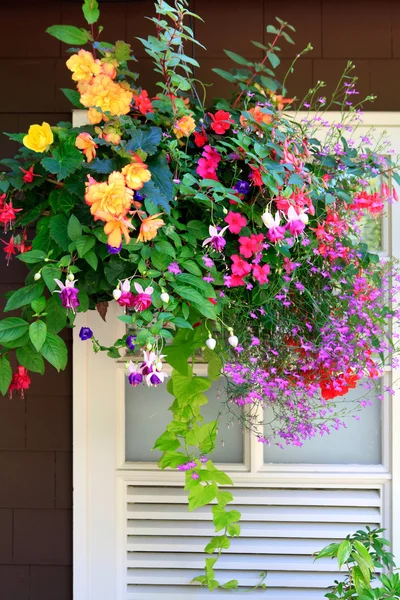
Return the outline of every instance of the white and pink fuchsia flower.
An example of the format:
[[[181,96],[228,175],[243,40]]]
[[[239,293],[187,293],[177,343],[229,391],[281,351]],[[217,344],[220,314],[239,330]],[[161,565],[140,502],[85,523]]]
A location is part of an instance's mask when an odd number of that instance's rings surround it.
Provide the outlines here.
[[[221,252],[224,248],[226,244],[226,240],[222,237],[229,226],[225,227],[219,231],[215,226],[211,225],[209,227],[209,238],[205,239],[202,245],[203,247],[210,244],[216,252]]]

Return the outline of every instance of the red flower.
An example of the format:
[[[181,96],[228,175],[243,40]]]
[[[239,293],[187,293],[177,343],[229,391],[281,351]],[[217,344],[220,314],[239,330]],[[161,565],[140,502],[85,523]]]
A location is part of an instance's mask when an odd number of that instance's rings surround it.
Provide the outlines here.
[[[24,398],[24,390],[29,388],[31,381],[26,368],[22,366],[17,366],[17,372],[13,374],[11,383],[8,390],[11,398],[12,396],[12,391],[15,390],[19,391],[21,394],[21,398]]]
[[[40,177],[40,175],[36,174],[33,172],[34,166],[33,164],[29,169],[30,170],[26,170],[21,167],[20,166],[20,170],[24,173],[23,179],[25,183],[32,183],[34,177]]]
[[[14,209],[12,205],[12,204],[11,200],[8,204],[4,203],[0,207],[0,223],[3,223],[5,230],[8,224],[11,228],[12,223],[16,218],[16,213],[21,211],[23,209]]]
[[[253,172],[249,175],[249,177],[252,181],[253,185],[257,186],[261,186],[260,187],[264,185],[261,175],[261,173],[260,169],[250,165],[250,169],[251,168]]]
[[[217,303],[217,300],[214,298],[208,298],[209,301],[214,305],[218,304]]]
[[[194,136],[195,140],[194,141],[197,147],[202,147],[207,143],[208,139],[205,133],[204,129],[203,127],[201,132],[195,131],[194,132]]]
[[[150,112],[154,112],[153,106],[151,101],[148,96],[148,92],[146,90],[142,90],[139,94],[133,94],[133,98],[135,103],[135,107],[138,109],[141,114],[145,115]]]
[[[256,254],[261,251],[262,247],[262,243],[264,239],[264,234],[257,234],[259,235],[252,234],[251,237],[247,237],[243,236],[239,238],[240,247],[239,251],[244,257],[249,258],[254,254]]]
[[[219,110],[213,115],[212,113],[208,113],[212,120],[211,127],[215,133],[222,135],[227,131],[234,122],[229,112],[221,110]]]
[[[235,234],[239,234],[242,228],[246,226],[247,222],[246,218],[237,212],[229,211],[227,215],[224,220],[229,226],[229,231]]]
[[[5,245],[3,249],[6,254],[7,265],[8,265],[12,257],[12,256],[16,254],[17,246],[14,242],[14,238],[12,237],[11,237],[8,243],[1,239],[1,240]]]

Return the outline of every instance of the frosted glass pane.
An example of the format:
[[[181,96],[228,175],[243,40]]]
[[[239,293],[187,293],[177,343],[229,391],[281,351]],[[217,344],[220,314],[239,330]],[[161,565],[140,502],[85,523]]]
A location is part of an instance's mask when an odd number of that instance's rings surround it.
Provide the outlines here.
[[[371,400],[372,405],[362,408],[358,414],[361,418],[357,421],[352,415],[343,419],[347,427],[332,431],[330,435],[319,436],[305,441],[302,447],[286,446],[282,449],[274,445],[264,447],[264,463],[281,463],[335,464],[382,464],[382,426],[381,421],[382,401],[376,397],[381,392],[374,389],[370,391],[367,397]],[[349,392],[344,398],[348,400],[358,400],[365,395],[365,388],[360,387]],[[265,419],[269,418],[267,412]]]
[[[167,391],[165,387],[149,388],[145,386],[133,387],[126,381],[125,393],[126,411],[126,461],[146,461],[157,462],[162,452],[151,450],[153,443],[163,432],[171,419],[171,413],[167,408],[172,404],[173,398]],[[222,413],[219,419],[219,427],[216,450],[211,454],[214,462],[227,463],[243,463],[243,436],[239,422],[228,423],[228,417]],[[202,407],[202,413],[206,423],[216,419],[221,408],[223,399],[219,397],[223,386],[216,381],[206,394],[210,402]]]

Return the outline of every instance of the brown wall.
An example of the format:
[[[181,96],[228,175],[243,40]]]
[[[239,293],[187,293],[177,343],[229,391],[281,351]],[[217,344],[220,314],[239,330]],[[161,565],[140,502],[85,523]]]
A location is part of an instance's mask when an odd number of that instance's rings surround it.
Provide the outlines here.
[[[0,600],[72,600],[71,556],[71,507],[72,485],[71,466],[72,374],[70,368],[60,375],[48,366],[45,378],[33,374],[31,387],[25,400],[0,398]],[[288,82],[290,94],[301,96],[319,79],[328,81],[330,90],[340,74],[347,59],[356,61],[360,94],[378,93],[378,100],[369,108],[376,110],[400,110],[400,2],[385,0],[287,0],[283,3],[267,0],[194,0],[192,6],[207,22],[196,24],[197,37],[209,50],[196,49],[196,56],[202,65],[197,76],[214,83],[212,95],[224,95],[230,86],[211,72],[212,67],[229,68],[230,62],[224,57],[223,48],[232,49],[250,58],[259,58],[259,51],[248,40],[263,40],[265,26],[276,14],[296,26],[298,45],[285,47],[282,68],[287,69],[294,54],[311,41],[315,49],[298,66]],[[65,54],[60,43],[43,32],[46,26],[59,23],[85,25],[80,15],[80,3],[56,0],[32,0],[28,2],[0,0],[0,131],[25,131],[29,124],[47,120],[52,124],[70,117],[70,108],[59,87],[72,87],[65,65]],[[147,35],[152,25],[142,18],[152,10],[152,1],[134,0],[130,2],[101,2],[105,40],[124,39],[132,43],[142,76],[141,85],[151,90],[155,80],[151,68],[151,63],[134,37]],[[15,288],[24,280],[23,266],[15,259],[8,270],[0,254],[0,292]],[[15,145],[0,136],[0,156],[9,156]]]

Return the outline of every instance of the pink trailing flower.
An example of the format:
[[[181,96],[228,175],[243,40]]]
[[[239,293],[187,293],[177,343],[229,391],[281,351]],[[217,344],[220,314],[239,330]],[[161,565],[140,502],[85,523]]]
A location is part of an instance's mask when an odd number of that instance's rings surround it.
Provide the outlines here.
[[[234,234],[239,234],[242,228],[247,225],[247,221],[244,216],[237,212],[229,211],[227,215],[224,220],[227,224],[228,222],[229,231]]]
[[[275,243],[283,239],[285,235],[285,227],[280,225],[281,220],[280,215],[278,210],[274,216],[270,212],[266,211],[261,217],[264,224],[268,229],[267,236],[271,242]]]
[[[218,181],[218,178],[216,173],[221,157],[217,150],[213,149],[210,145],[205,145],[203,151],[202,156],[203,157],[199,159],[198,164],[196,171],[202,178],[206,179],[210,179]]]
[[[287,226],[291,234],[292,235],[296,235],[303,232],[307,223],[308,223],[308,218],[307,214],[303,211],[297,212],[293,206],[289,206],[287,218],[288,222]]]
[[[59,279],[54,279],[54,280],[60,288],[60,290],[55,290],[54,293],[60,293],[61,302],[63,307],[71,310],[75,313],[75,308],[77,308],[80,304],[77,296],[79,292],[79,289],[75,287],[76,280],[71,280],[68,275],[64,285]]]
[[[232,255],[231,257],[232,263],[233,263],[231,268],[232,272],[233,275],[237,275],[241,277],[243,277],[247,275],[251,272],[251,265],[238,255]]]
[[[256,254],[262,250],[262,243],[264,240],[264,234],[253,234],[249,237],[242,236],[239,239],[240,246],[239,251],[245,258],[249,258],[255,254]]]
[[[152,302],[151,296],[154,290],[152,287],[147,287],[144,291],[142,286],[135,282],[134,285],[135,288],[138,293],[133,298],[132,306],[134,307],[136,311],[141,312],[147,309],[151,306]]]
[[[254,279],[261,285],[267,283],[268,283],[268,276],[270,273],[270,266],[267,264],[265,264],[261,266],[259,265],[253,265],[252,268],[252,274]]]

